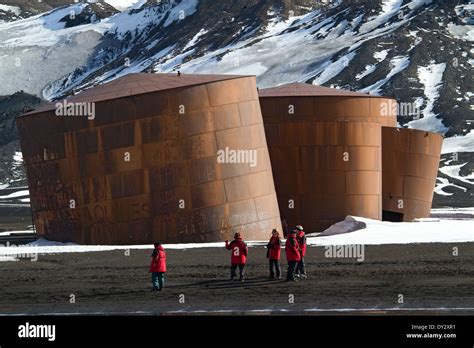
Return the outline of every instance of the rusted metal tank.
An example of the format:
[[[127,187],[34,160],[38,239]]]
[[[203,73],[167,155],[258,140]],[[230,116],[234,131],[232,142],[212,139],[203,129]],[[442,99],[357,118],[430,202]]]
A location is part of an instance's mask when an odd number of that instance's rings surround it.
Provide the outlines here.
[[[295,83],[272,88],[260,90],[259,95],[265,129],[281,216],[289,227],[301,223],[308,232],[322,231],[334,223],[343,220],[348,214],[381,220],[382,216],[382,126],[396,126],[396,115],[391,106],[394,100],[380,97],[299,83]]]
[[[67,98],[66,106],[87,103],[95,107],[94,117],[74,116],[57,116],[60,105],[48,104],[17,118],[17,122],[30,191],[34,220],[38,233],[52,240],[92,244],[131,244],[150,243],[158,240],[164,242],[214,242],[232,238],[235,232],[240,231],[246,240],[266,240],[272,228],[281,229],[278,207],[257,92],[255,77],[223,75],[132,74]]]
[[[432,204],[433,194],[437,176],[443,139],[440,134],[418,130],[382,127],[382,158],[383,174],[382,178],[383,196],[382,202],[384,220],[395,221],[411,221],[416,218],[422,218],[429,217]]]

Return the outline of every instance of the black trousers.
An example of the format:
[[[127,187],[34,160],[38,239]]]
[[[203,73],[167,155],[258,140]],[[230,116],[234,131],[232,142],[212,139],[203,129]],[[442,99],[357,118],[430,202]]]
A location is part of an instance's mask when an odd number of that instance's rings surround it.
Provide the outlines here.
[[[296,269],[296,274],[306,275],[305,266],[304,258],[302,256],[301,259],[298,263]]]
[[[295,280],[295,272],[297,264],[297,261],[288,261],[288,265],[287,278],[285,279],[290,280]]]
[[[244,273],[244,270],[245,264],[232,264],[230,270],[231,268],[231,277],[232,279],[236,277],[236,272],[237,266],[239,267],[240,279],[243,279],[245,271]]]
[[[278,260],[271,260],[270,258],[269,263],[270,273],[270,277],[273,278],[275,277],[275,272],[277,278],[280,278],[281,274],[281,269],[280,264]]]

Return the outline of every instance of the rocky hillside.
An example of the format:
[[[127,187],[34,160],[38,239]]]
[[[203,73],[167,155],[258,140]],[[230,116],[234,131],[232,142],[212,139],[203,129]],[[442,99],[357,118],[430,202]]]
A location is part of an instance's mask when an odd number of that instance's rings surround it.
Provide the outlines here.
[[[0,96],[0,189],[4,186],[22,186],[26,185],[24,169],[22,165],[22,159],[18,137],[18,132],[16,127],[15,118],[22,113],[39,105],[43,101],[39,98],[21,91],[9,96]]]

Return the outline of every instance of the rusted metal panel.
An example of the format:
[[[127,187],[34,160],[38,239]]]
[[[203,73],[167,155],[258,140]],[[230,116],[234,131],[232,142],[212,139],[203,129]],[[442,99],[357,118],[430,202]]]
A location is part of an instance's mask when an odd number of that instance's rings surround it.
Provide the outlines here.
[[[262,123],[260,119],[251,116],[257,113],[260,113],[260,105],[258,99],[254,100],[247,101],[241,102],[238,105],[239,109],[239,113],[242,126],[254,124],[258,123]]]
[[[100,130],[102,139],[103,149],[104,151],[120,148],[132,146],[135,142],[134,137],[134,127],[131,127],[131,123],[122,123],[120,124],[102,127]]]
[[[255,77],[171,74],[132,74],[70,97],[66,101],[95,103],[96,118],[55,116],[54,105],[47,105],[17,119],[31,193],[33,215],[39,232],[49,239],[92,244],[121,244],[150,243],[157,240],[164,242],[193,242],[220,241],[232,238],[233,233],[243,229],[245,239],[266,240],[272,228],[281,229],[278,207],[257,93]],[[254,150],[257,160],[252,167],[248,162],[218,161],[218,150]]]
[[[365,97],[361,98],[351,97],[322,97],[312,101],[317,105],[315,117],[322,118],[333,117],[337,118],[342,117],[349,117],[353,118],[360,117],[366,117],[370,115],[370,106],[369,102],[370,98]]]
[[[256,80],[253,78],[248,78],[246,79],[235,79],[224,81],[219,81],[211,84],[207,84],[207,88],[209,99],[210,106],[215,106],[227,104],[245,102],[258,99],[256,86]]]
[[[110,186],[110,190],[112,198],[113,199],[134,196],[149,193],[145,191],[145,181],[144,170],[138,168],[138,170],[119,172],[119,173],[107,176],[108,182]],[[101,177],[101,179],[105,179],[105,177]],[[101,183],[105,184],[105,180]],[[92,178],[96,180],[98,178]]]
[[[263,172],[255,173],[247,175],[235,177],[224,180],[225,184],[225,191],[227,198],[230,202],[271,194],[274,190],[274,185],[272,175],[268,170]]]
[[[384,211],[403,214],[403,221],[410,221],[416,218],[429,217],[438,169],[443,138],[440,134],[418,130],[408,129],[397,129],[389,127],[382,127],[383,150],[383,197],[382,202]]]
[[[373,170],[374,171],[368,171],[358,170],[356,171],[350,171],[346,172],[346,187],[345,192],[349,195],[380,195],[380,190],[382,182],[381,172]]]
[[[265,140],[263,131],[258,124],[246,126],[224,130],[216,131],[217,147],[220,149],[225,149],[227,146],[231,149],[253,149],[265,146],[264,140]]]
[[[255,198],[255,208],[257,215],[257,219],[254,220],[258,221],[265,220],[277,217],[279,216],[279,210],[275,193],[267,195],[258,197]]]
[[[210,106],[208,94],[207,90],[206,85],[200,85],[198,86],[193,86],[180,90],[179,93],[174,93],[170,94],[170,100],[172,113],[177,114],[182,114],[191,111],[204,109],[208,109]],[[223,82],[225,84],[227,83]]]
[[[211,132],[192,136],[184,140],[181,140],[180,145],[182,152],[183,159],[188,160],[207,157],[216,155],[218,149],[216,145],[216,136],[214,132]]]
[[[214,182],[203,183],[205,184],[196,185],[191,188],[191,203],[194,208],[199,208],[223,204],[226,202],[226,194],[223,181],[212,181]]]
[[[265,207],[266,212],[259,217],[257,213],[255,199],[251,198],[252,199],[243,200],[229,203],[229,211],[234,212],[234,215],[229,216],[229,224],[235,226],[247,224],[259,221],[259,219],[264,220],[275,216],[271,214],[271,202],[260,201],[263,203],[270,203],[270,204]],[[271,197],[271,199],[276,201],[276,197]],[[265,216],[267,212],[269,216]]]
[[[379,194],[375,195],[365,194],[349,195],[345,201],[345,211],[357,211],[358,216],[362,216],[367,217],[372,219],[381,220],[382,216],[381,210],[382,206],[380,196]]]
[[[372,170],[381,171],[381,160],[380,147],[374,146],[347,146],[345,149],[349,155],[349,161],[345,162],[346,166],[345,169],[356,171]]]

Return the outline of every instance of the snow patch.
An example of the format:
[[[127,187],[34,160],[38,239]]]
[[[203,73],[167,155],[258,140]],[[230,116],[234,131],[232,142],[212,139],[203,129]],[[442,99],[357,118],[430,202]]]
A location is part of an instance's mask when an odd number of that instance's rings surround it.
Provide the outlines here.
[[[138,9],[146,3],[146,0],[104,0],[105,2],[116,9],[120,11],[125,11],[131,9]]]
[[[393,244],[428,243],[443,243],[474,242],[474,220],[445,220],[441,219],[437,222],[426,221],[420,222],[394,222],[380,221],[359,217],[353,217],[358,221],[366,223],[366,228],[354,232],[331,236],[317,237],[308,237],[308,244],[313,245],[338,245],[357,244],[370,245]]]
[[[464,208],[437,208],[431,209],[431,214],[470,214],[474,215],[474,207],[466,207]]]
[[[469,41],[474,41],[474,26],[472,25],[458,25],[451,23],[447,24],[447,29],[451,36],[457,39]]]
[[[388,21],[392,17],[398,13],[402,4],[403,4],[403,0],[383,0],[381,4],[382,9],[378,16],[372,17],[365,23],[360,27],[359,32],[369,32],[380,26]]]
[[[386,59],[387,56],[389,51],[391,50],[387,49],[386,50],[378,51],[379,52],[374,52],[373,57],[379,62],[380,62]]]
[[[344,69],[349,66],[350,61],[354,58],[356,54],[355,52],[351,52],[328,65],[326,67],[322,73],[313,81],[313,85],[321,85],[328,81],[339,74]]]
[[[446,138],[444,139],[441,154],[453,153],[458,152],[474,152],[474,130],[471,130],[468,134],[461,136],[457,136]]]
[[[4,196],[0,196],[0,199],[6,199],[20,197],[28,196],[29,194],[29,190],[21,190]]]
[[[209,31],[203,28],[189,41],[183,49],[183,51],[184,51],[193,46],[197,43],[200,37],[204,35]]]
[[[466,163],[455,165],[446,166],[439,168],[439,171],[444,174],[448,176],[458,180],[462,182],[470,184],[474,184],[474,182],[470,181],[469,179],[473,180],[474,178],[474,172],[469,175],[465,176],[461,176],[460,173],[461,168],[465,166],[467,162]]]
[[[436,180],[440,182],[438,183],[437,181],[434,191],[434,193],[441,195],[448,196],[452,196],[453,194],[454,193],[449,193],[444,191],[443,189],[447,187],[454,187],[459,189],[467,193],[467,189],[465,187],[459,186],[455,184],[450,183],[448,179],[439,177]]]
[[[174,7],[173,7],[171,11],[169,11],[169,14],[164,24],[164,28],[170,25],[174,22],[179,21],[192,14],[196,11],[198,3],[198,1],[196,0],[183,0],[183,1]]]
[[[425,67],[418,67],[418,76],[420,83],[424,85],[424,94],[427,99],[427,103],[424,109],[422,110],[423,118],[411,121],[407,124],[409,128],[420,129],[427,131],[442,133],[444,134],[448,129],[446,126],[444,126],[441,119],[436,118],[437,114],[433,112],[434,105],[439,97],[439,91],[442,86],[442,80],[443,74],[446,68],[446,63],[441,63],[437,64],[433,63]]]
[[[392,68],[388,75],[383,79],[378,81],[372,85],[362,89],[358,91],[364,93],[369,93],[373,95],[380,95],[382,87],[391,80],[392,77],[404,70],[408,67],[410,63],[410,59],[407,57],[398,56],[391,59],[390,63]]]
[[[356,75],[356,80],[359,80],[366,76],[370,75],[370,74],[376,70],[376,65],[366,65],[364,71]]]

